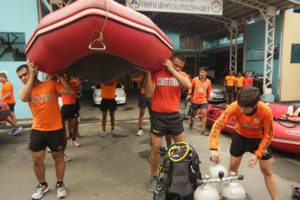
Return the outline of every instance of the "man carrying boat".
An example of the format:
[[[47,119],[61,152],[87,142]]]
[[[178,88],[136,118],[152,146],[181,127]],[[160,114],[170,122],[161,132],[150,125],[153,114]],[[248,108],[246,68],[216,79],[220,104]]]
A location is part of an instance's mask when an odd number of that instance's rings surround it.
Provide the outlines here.
[[[55,162],[56,176],[57,180],[56,184],[57,198],[63,198],[67,196],[67,192],[64,185],[63,181],[65,170],[64,151],[66,143],[64,130],[62,122],[62,118],[58,102],[58,96],[64,94],[72,94],[73,92],[72,88],[62,76],[56,75],[57,78],[64,87],[60,87],[56,81],[52,80],[41,81],[37,79],[38,73],[37,68],[33,63],[29,63],[29,65],[22,65],[17,68],[16,72],[20,80],[25,86],[20,91],[21,100],[28,103],[32,113],[33,123],[30,135],[29,150],[30,148],[33,162],[33,168],[39,183],[35,191],[32,195],[32,199],[35,200],[41,199],[49,189],[48,184],[45,179],[45,165],[44,163],[46,146],[50,148],[52,156]]]
[[[163,136],[171,136],[175,142],[181,142],[185,140],[185,137],[181,114],[178,112],[180,103],[180,96],[182,87],[188,91],[191,87],[191,83],[187,75],[182,70],[185,64],[185,57],[180,54],[176,54],[171,57],[171,60],[167,60],[164,62],[165,68],[153,74],[148,71],[146,72],[145,91],[146,96],[151,97],[152,101],[150,118],[151,124],[150,136],[151,144],[151,176],[148,183],[147,191],[153,192],[156,190],[157,180],[157,172],[159,164],[159,155],[158,153],[163,141]]]

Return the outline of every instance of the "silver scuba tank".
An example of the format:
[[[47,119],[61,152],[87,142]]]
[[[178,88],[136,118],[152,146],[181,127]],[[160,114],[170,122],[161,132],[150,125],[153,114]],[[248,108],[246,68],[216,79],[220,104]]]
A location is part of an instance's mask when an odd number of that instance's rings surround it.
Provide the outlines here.
[[[215,179],[215,178],[219,178],[228,177],[228,169],[219,163],[217,163],[209,167],[209,174],[210,178]],[[222,190],[224,183],[222,182],[214,182],[216,183],[211,183],[212,185],[216,187],[220,194],[222,191]],[[223,172],[223,177],[219,177],[220,172]]]
[[[222,192],[221,194],[223,198],[221,199],[228,200],[245,200],[246,198],[246,192],[244,188],[241,184],[236,181],[230,181],[226,183],[225,183],[223,187]],[[235,176],[235,173],[231,171],[229,176],[231,177]]]
[[[198,187],[194,193],[194,200],[220,200],[220,196],[218,190],[210,183],[204,183],[204,184]],[[205,175],[204,178],[204,180],[209,180],[210,178],[210,176],[209,175]]]

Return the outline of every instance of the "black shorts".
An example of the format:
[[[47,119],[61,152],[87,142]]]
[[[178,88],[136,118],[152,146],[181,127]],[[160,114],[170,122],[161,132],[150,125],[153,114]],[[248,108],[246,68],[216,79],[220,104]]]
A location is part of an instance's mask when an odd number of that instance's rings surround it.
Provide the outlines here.
[[[139,94],[138,99],[138,107],[143,108],[147,108],[145,107],[150,108],[151,106],[151,102],[150,97],[149,99],[146,95],[142,94]]]
[[[11,112],[14,112],[15,103],[11,104],[8,104],[9,108]]]
[[[238,94],[238,92],[243,88],[241,87],[237,87],[237,90],[236,94]]]
[[[150,114],[150,119],[151,125],[150,132],[159,136],[170,135],[176,136],[181,134],[182,132],[183,134],[184,129],[182,121],[183,121],[183,118],[179,112],[171,113],[162,113],[151,111]]]
[[[102,99],[101,101],[100,110],[106,112],[109,110],[111,112],[115,112],[117,109],[117,104],[115,99]]]
[[[79,111],[81,107],[80,106],[80,101],[78,97],[76,100],[76,104],[78,108],[77,107],[78,111]]]
[[[229,93],[233,93],[235,89],[235,87],[233,86],[226,86],[226,92]]]
[[[206,103],[200,104],[192,103],[191,109],[194,111],[198,111],[200,109],[207,109],[208,108],[208,104]]]
[[[67,105],[63,105],[61,109],[61,112],[63,120],[75,118],[79,117],[79,113],[78,106],[77,104],[71,104]]]
[[[57,152],[62,151],[64,150],[66,146],[66,142],[65,131],[64,129],[58,129],[60,130],[50,131],[46,131],[32,130],[30,134],[30,138],[29,149],[34,152],[42,151],[43,150],[48,146],[52,152]]]
[[[249,152],[254,154],[256,150],[257,150],[262,139],[259,138],[259,139],[248,138],[244,137],[239,134],[235,132],[231,134],[232,141],[230,149],[230,154],[235,157],[239,157],[243,155],[245,152]],[[261,160],[267,160],[271,158],[272,158],[272,154],[271,147],[269,146],[266,151],[264,155],[262,156]]]

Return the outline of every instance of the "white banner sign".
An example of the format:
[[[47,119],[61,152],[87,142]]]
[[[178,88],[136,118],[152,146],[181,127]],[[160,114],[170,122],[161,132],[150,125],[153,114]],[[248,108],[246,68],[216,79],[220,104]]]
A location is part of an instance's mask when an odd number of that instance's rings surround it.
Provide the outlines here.
[[[63,0],[50,0],[50,3],[54,4],[58,4],[63,3]]]
[[[197,14],[218,15],[222,15],[223,9],[223,0],[126,0],[126,6],[138,11],[164,12],[178,13]]]

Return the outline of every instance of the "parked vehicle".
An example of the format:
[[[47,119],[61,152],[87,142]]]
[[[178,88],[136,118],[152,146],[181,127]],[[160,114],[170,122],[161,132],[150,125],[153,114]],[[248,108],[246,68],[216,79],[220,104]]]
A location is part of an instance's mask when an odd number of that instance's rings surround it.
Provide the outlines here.
[[[209,103],[212,104],[222,103],[226,102],[225,96],[224,85],[224,84],[216,81],[218,80],[214,78],[210,78],[210,79],[212,82],[212,90],[211,90]]]
[[[226,101],[225,96],[225,91],[219,87],[214,88],[214,86],[212,90],[211,90],[209,103],[211,104],[222,103]]]
[[[122,104],[126,104],[126,94],[124,90],[124,86],[123,85],[118,83],[116,87],[115,96],[116,101],[118,105]],[[93,101],[95,105],[100,105],[101,103],[102,98],[101,95],[101,85],[102,84],[98,83],[93,86],[92,85],[93,93]]]

